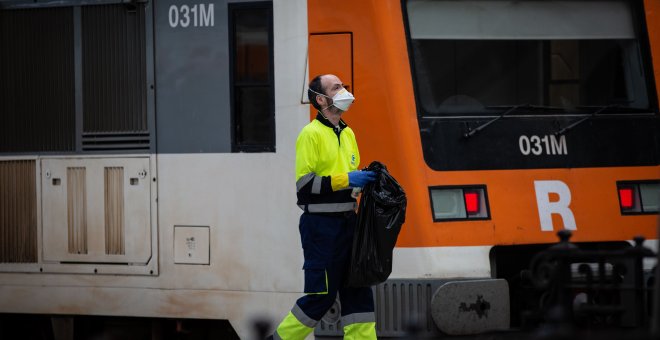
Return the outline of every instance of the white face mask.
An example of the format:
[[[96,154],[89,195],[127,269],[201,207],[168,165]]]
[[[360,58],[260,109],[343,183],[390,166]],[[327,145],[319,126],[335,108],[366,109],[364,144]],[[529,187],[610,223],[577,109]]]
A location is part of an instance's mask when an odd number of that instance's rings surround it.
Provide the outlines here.
[[[310,89],[310,91],[328,98],[332,99],[333,103],[331,106],[335,106],[342,111],[347,111],[355,99],[355,97],[348,91],[344,88],[343,88],[338,92],[331,98],[323,94],[314,91]]]

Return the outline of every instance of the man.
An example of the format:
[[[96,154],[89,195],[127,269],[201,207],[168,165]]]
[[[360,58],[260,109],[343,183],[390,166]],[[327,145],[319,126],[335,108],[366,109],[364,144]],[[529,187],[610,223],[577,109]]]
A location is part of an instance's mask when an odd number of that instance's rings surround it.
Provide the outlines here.
[[[360,158],[354,133],[340,117],[348,110],[355,97],[345,89],[338,76],[328,74],[315,77],[310,83],[308,95],[311,103],[318,111],[316,118],[301,130],[296,143],[296,170],[298,206],[304,210],[299,225],[304,256],[304,291],[306,295],[297,300],[293,308],[280,324],[273,335],[274,339],[303,339],[308,335],[333,304],[338,292],[341,305],[342,324],[346,339],[376,339],[373,295],[370,287],[343,287],[342,282],[349,263],[356,220],[356,202],[352,190],[375,180],[375,172],[357,170]]]

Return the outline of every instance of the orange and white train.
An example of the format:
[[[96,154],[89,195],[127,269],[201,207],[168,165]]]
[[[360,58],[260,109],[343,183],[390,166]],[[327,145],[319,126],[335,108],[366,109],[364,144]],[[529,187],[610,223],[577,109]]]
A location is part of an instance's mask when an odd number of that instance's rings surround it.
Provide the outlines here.
[[[295,0],[253,1],[137,0],[54,1],[0,0],[0,314],[1,332],[38,319],[53,334],[136,331],[155,336],[175,331],[250,338],[255,316],[278,321],[302,292],[302,254],[297,227],[300,210],[295,204],[294,150],[297,133],[311,119],[305,85],[314,74],[337,74],[357,99],[344,119],[355,131],[363,161],[381,160],[407,191],[408,213],[394,252],[394,268],[390,280],[376,288],[378,334],[397,337],[412,318],[425,320],[423,334],[464,334],[520,326],[522,313],[531,303],[519,278],[532,256],[557,241],[557,230],[571,229],[574,241],[596,249],[626,248],[635,235],[645,236],[647,246],[657,250],[656,222],[660,204],[660,115],[660,3],[655,0],[439,0]],[[331,310],[317,330],[320,335],[334,335],[338,305]],[[97,327],[81,326],[92,319]]]

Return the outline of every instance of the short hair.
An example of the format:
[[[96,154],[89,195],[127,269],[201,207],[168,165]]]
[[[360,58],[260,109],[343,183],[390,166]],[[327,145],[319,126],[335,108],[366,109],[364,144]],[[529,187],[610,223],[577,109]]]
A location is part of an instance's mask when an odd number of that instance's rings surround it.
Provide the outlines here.
[[[319,103],[317,102],[316,97],[319,93],[321,94],[325,94],[325,93],[322,87],[321,80],[321,79],[323,75],[318,75],[311,80],[309,84],[308,94],[308,98],[313,107],[317,109],[318,110],[322,110],[322,109]]]

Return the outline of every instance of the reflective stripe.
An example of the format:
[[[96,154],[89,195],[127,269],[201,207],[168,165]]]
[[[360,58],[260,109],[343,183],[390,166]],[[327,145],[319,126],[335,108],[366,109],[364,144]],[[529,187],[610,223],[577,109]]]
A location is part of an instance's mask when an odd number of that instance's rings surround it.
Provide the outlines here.
[[[321,193],[321,189],[322,179],[321,177],[315,176],[313,180],[311,192],[313,194],[319,194]]]
[[[375,313],[373,312],[365,312],[361,313],[355,313],[343,316],[342,316],[341,320],[343,325],[346,326],[357,323],[362,323],[375,322]]]
[[[309,173],[301,177],[297,180],[296,185],[297,191],[300,191],[305,185],[316,177],[317,176],[313,173]]]
[[[299,340],[303,340],[313,331],[313,327],[309,327],[302,323],[299,318],[293,315],[293,310],[287,314],[287,315],[277,328],[273,336],[274,339]]]
[[[375,322],[368,322],[364,323],[356,323],[349,325],[343,326],[344,334],[343,340],[375,340],[377,339],[375,327]]]
[[[292,315],[295,316],[298,321],[305,326],[310,328],[314,328],[318,322],[318,321],[311,318],[304,313],[300,307],[296,304],[295,304],[291,311]]]
[[[355,210],[357,206],[357,202],[347,202],[343,203],[325,203],[302,205],[298,205],[302,210],[306,210],[311,213],[330,212],[343,212]]]

